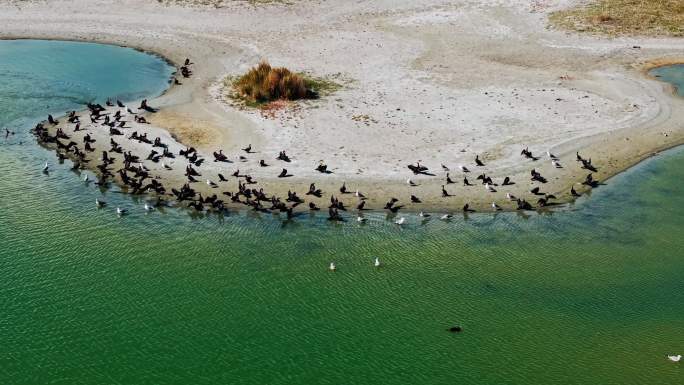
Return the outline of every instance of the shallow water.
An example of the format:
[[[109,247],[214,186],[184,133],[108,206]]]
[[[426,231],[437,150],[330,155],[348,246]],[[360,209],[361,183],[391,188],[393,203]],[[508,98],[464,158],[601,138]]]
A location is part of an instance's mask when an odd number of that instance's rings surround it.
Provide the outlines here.
[[[667,361],[664,354],[684,351],[684,193],[684,149],[677,149],[645,162],[612,180],[564,212],[458,216],[448,223],[434,219],[423,224],[411,216],[408,226],[398,228],[381,213],[372,214],[369,225],[328,223],[323,217],[300,216],[290,223],[274,216],[240,212],[205,217],[174,209],[145,214],[138,199],[84,185],[66,164],[58,165],[51,153],[34,144],[26,130],[48,110],[64,111],[74,103],[116,95],[138,97],[161,92],[171,70],[160,60],[129,49],[55,42],[0,42],[0,69],[15,68],[24,74],[0,83],[0,126],[16,127],[16,136],[0,143],[0,337],[0,384],[88,384],[99,383],[190,384],[681,384],[684,367]],[[93,200],[103,194],[110,207],[96,210]],[[119,219],[113,211],[117,205],[131,209],[130,215]],[[39,168],[47,158],[55,169],[46,177]],[[45,61],[27,60],[19,54],[39,55],[49,50]],[[450,335],[445,329],[459,323],[465,331]],[[83,81],[79,73],[109,74]],[[385,265],[378,270],[371,265],[376,255]],[[326,271],[331,260],[339,265],[337,273]],[[48,79],[36,91],[32,79]],[[23,100],[44,100],[45,107]]]
[[[652,69],[649,73],[663,81],[667,82],[675,86],[678,95],[684,97],[684,64],[676,64],[672,65],[663,66]]]

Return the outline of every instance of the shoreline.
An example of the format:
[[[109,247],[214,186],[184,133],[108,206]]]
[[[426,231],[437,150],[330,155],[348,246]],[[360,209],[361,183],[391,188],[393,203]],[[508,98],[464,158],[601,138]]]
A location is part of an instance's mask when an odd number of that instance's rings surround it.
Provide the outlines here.
[[[517,184],[510,190],[514,195],[532,199],[526,191],[533,185],[527,183],[529,168],[542,165],[544,175],[551,174],[548,186],[539,185],[547,192],[557,195],[559,203],[571,202],[569,188],[583,172],[577,168],[573,159],[574,151],[578,149],[587,157],[600,158],[595,163],[599,168],[597,179],[604,180],[620,173],[644,160],[670,148],[684,144],[684,135],[682,127],[672,128],[667,140],[649,138],[648,142],[640,137],[640,131],[654,131],[663,126],[663,122],[676,121],[671,108],[667,112],[655,114],[644,123],[625,128],[586,133],[581,136],[572,136],[549,147],[560,158],[562,164],[570,170],[569,175],[558,175],[548,167],[548,159],[542,158],[543,162],[524,162],[522,157],[515,158],[513,152],[518,151],[528,143],[535,156],[542,156],[547,145],[531,140],[482,150],[470,149],[466,151],[467,156],[453,156],[473,171],[472,158],[479,153],[488,165],[486,169],[497,181],[507,175],[512,177]],[[495,200],[505,210],[510,209],[501,194],[490,195],[478,184],[468,189],[459,185],[462,174],[457,171],[457,163],[452,159],[448,164],[457,187],[453,187],[456,197],[441,199],[438,192],[444,178],[436,156],[425,162],[437,176],[431,180],[421,177],[413,177],[405,166],[425,157],[419,151],[415,151],[414,157],[391,161],[392,156],[380,158],[379,166],[393,168],[388,175],[374,170],[370,173],[351,173],[347,170],[327,176],[317,174],[312,170],[316,166],[315,159],[322,156],[294,154],[295,176],[285,181],[263,174],[254,176],[267,191],[282,196],[287,190],[295,187],[300,197],[307,199],[303,194],[311,181],[328,194],[341,195],[336,191],[344,180],[353,192],[357,187],[366,195],[372,195],[369,206],[380,211],[388,197],[397,196],[402,203],[408,203],[408,194],[414,193],[424,201],[419,205],[409,205],[402,211],[415,212],[422,210],[459,212],[464,203],[468,203],[478,211],[491,211],[490,204]],[[161,109],[159,115],[153,115],[151,119],[167,120],[173,122],[167,127],[154,127],[163,130],[171,137],[179,137],[177,128],[191,122],[207,120],[199,125],[209,133],[220,133],[223,139],[210,142],[198,148],[209,164],[212,150],[224,149],[226,153],[236,157],[240,153],[239,148],[253,142],[268,163],[275,163],[274,157],[277,151],[273,144],[279,140],[267,134],[291,118],[291,111],[284,111],[285,118],[278,117],[271,121],[258,116],[258,111],[228,111],[231,107],[218,103],[209,91],[226,72],[219,66],[210,63],[192,76],[197,79],[184,80],[182,86],[176,86],[171,82],[170,87],[159,96],[150,100],[150,104]],[[153,49],[149,43],[139,44],[122,37],[107,33],[86,39],[69,36],[69,33],[53,31],[50,38],[39,33],[33,36],[23,35],[13,35],[11,31],[0,34],[0,38],[52,40],[61,40],[114,45],[133,49],[160,57],[177,68],[175,59],[185,56],[181,49],[169,56],[168,48],[158,45]],[[635,137],[641,139],[641,143],[634,148],[627,149],[622,143]],[[616,155],[602,154],[601,147],[607,143],[616,147]],[[421,187],[408,189],[404,182],[408,177],[415,178]],[[682,106],[683,102],[661,98],[660,109],[667,103]],[[327,100],[314,105],[316,109],[329,108],[332,102]],[[233,57],[247,65],[242,52],[232,52]],[[235,117],[242,119],[237,130],[230,120]],[[348,168],[353,168],[353,164],[343,160],[339,167]],[[180,183],[178,176],[166,176],[169,182]],[[311,115],[312,107],[308,105],[303,107],[304,115]],[[504,160],[504,165],[490,168],[489,164]],[[211,179],[216,179],[216,167],[210,167]],[[320,118],[316,118],[307,124],[315,126],[321,122]],[[196,11],[174,9],[175,12],[191,14]],[[242,166],[242,163],[235,163],[224,171],[224,175],[235,166]],[[360,90],[356,89],[340,92],[354,95]],[[328,207],[320,204],[330,195],[326,195],[323,200],[315,200],[320,207]],[[210,51],[213,43],[209,42],[203,48]],[[657,86],[652,85],[653,95],[657,95]],[[217,121],[227,119],[228,123],[218,125]],[[571,85],[578,82],[574,80],[563,81]],[[252,164],[246,164],[249,170],[256,170]],[[668,83],[656,79],[661,87]],[[645,82],[653,79],[644,78],[636,81]],[[333,167],[338,167],[334,162],[326,161]],[[265,130],[259,126],[264,124],[270,128]],[[586,143],[586,146],[578,147],[578,142]],[[360,156],[353,150],[352,158]],[[541,81],[540,85],[548,83],[547,79]],[[188,54],[194,62],[200,61]],[[473,173],[471,183],[476,184]],[[592,98],[599,94],[588,93]],[[675,107],[675,114],[682,115]],[[366,159],[364,164],[373,165]],[[335,156],[337,160],[347,157]],[[336,94],[329,99],[337,99]],[[643,87],[644,83],[633,88]],[[249,138],[236,140],[244,136]]]

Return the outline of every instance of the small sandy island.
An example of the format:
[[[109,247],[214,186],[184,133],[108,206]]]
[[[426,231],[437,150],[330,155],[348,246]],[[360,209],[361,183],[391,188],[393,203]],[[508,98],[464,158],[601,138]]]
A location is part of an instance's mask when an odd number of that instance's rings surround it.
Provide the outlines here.
[[[684,55],[684,40],[675,38],[603,38],[556,30],[548,26],[548,14],[577,4],[567,0],[454,1],[434,0],[315,1],[295,0],[285,2],[113,0],[0,1],[0,37],[82,40],[130,46],[160,54],[179,66],[189,57],[193,74],[162,96],[148,102],[160,111],[140,114],[152,124],[138,124],[127,114],[124,135],[114,138],[125,149],[145,159],[153,146],[127,139],[133,131],[161,139],[177,157],[159,162],[143,161],[149,172],[169,189],[185,184],[187,160],[177,155],[182,148],[193,146],[206,161],[196,169],[203,175],[191,186],[205,195],[237,190],[238,180],[232,173],[252,176],[257,183],[251,186],[285,198],[288,189],[326,209],[332,193],[353,209],[357,204],[356,189],[368,198],[366,208],[381,209],[392,196],[409,211],[460,211],[465,203],[478,210],[490,210],[493,201],[504,209],[516,209],[507,192],[536,204],[538,197],[529,191],[534,188],[557,196],[556,202],[569,202],[571,185],[582,194],[588,187],[580,184],[590,172],[575,160],[577,150],[598,168],[593,177],[602,181],[660,150],[684,143],[684,101],[674,96],[671,87],[647,76],[646,70],[654,65],[679,61]],[[324,98],[293,103],[267,112],[237,106],[228,98],[223,79],[242,74],[264,58],[274,64],[334,81],[342,87]],[[80,111],[83,131],[75,133],[62,117],[60,127],[80,145],[86,132],[95,139],[92,166],[98,163],[101,151],[110,149],[110,134],[98,123],[91,125],[86,112]],[[324,191],[320,198],[305,195],[311,182]],[[429,170],[417,176],[406,167],[419,162]],[[484,173],[494,181],[490,191],[475,177]],[[213,152],[222,150],[229,162],[214,162]],[[532,168],[541,173],[547,183],[530,180]],[[275,159],[284,149],[291,158],[289,164]],[[328,165],[329,174],[314,170],[321,161]],[[536,160],[521,156],[521,149],[529,148]],[[454,184],[447,184],[443,165],[447,167]],[[553,164],[546,151],[557,156],[560,167]],[[509,177],[515,184],[501,186],[504,177]],[[338,192],[343,182],[351,193]],[[219,185],[213,188],[205,183],[208,178]],[[284,167],[290,176],[277,178]],[[473,186],[462,185],[465,175]],[[251,154],[240,150],[251,144]],[[474,164],[477,155],[485,166]],[[219,183],[219,172],[228,179]],[[421,203],[410,202],[413,194]],[[450,196],[443,196],[442,184]],[[459,167],[471,169],[466,175]],[[262,159],[270,166],[261,168]]]

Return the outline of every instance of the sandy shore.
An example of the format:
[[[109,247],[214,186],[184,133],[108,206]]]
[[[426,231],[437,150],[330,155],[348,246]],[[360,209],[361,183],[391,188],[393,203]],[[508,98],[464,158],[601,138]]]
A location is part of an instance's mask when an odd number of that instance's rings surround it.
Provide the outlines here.
[[[684,47],[683,39],[601,38],[576,35],[547,29],[547,14],[574,1],[489,1],[387,0],[352,2],[302,1],[256,7],[240,2],[221,8],[164,6],[155,1],[56,0],[1,3],[0,8],[1,38],[73,39],[119,44],[159,53],[175,63],[192,58],[194,76],[150,103],[161,111],[145,115],[153,124],[125,129],[126,133],[146,131],[151,138],[158,136],[175,151],[184,146],[196,146],[208,161],[199,168],[205,178],[218,182],[217,174],[230,175],[237,169],[253,176],[266,191],[283,195],[289,188],[303,196],[312,181],[327,194],[316,203],[323,206],[334,192],[348,205],[355,206],[356,197],[337,193],[343,181],[351,191],[358,189],[370,198],[367,207],[380,208],[391,197],[395,197],[410,210],[460,211],[464,203],[487,211],[492,201],[511,209],[506,193],[537,201],[529,191],[535,185],[567,202],[570,186],[583,180],[587,173],[574,159],[577,150],[599,167],[596,177],[602,181],[662,149],[684,143],[684,101],[672,95],[671,87],[645,75],[645,67],[678,60]],[[223,98],[222,78],[244,72],[264,57],[274,64],[336,80],[345,86],[330,97],[291,106],[270,115],[234,107]],[[168,171],[151,162],[144,162],[170,188],[182,184],[185,162],[177,157]],[[498,183],[507,175],[517,184],[488,193],[474,178],[483,171]],[[237,178],[231,178],[217,190],[199,182],[193,186],[205,193],[237,189]],[[146,157],[152,146],[117,139],[125,149]],[[420,160],[436,176],[414,176],[405,166]],[[445,180],[441,165],[449,166],[454,183],[445,187],[452,196],[443,199],[440,187]],[[221,148],[234,163],[213,163],[211,153]],[[533,167],[549,180],[546,184],[531,183],[529,173]],[[459,164],[470,168],[471,187],[463,186]],[[285,166],[274,160],[280,150],[287,150],[293,161]],[[97,136],[96,148],[110,143],[105,131],[93,129]],[[519,153],[526,146],[541,159],[537,161],[526,160]],[[558,156],[564,168],[555,168],[545,154],[547,150]],[[323,160],[334,173],[324,175],[313,170]],[[239,149],[251,143],[256,153],[247,155]],[[284,166],[293,177],[275,178]],[[410,204],[410,194],[418,196],[424,203]],[[476,154],[487,166],[474,166]],[[263,159],[272,167],[258,167],[258,160]],[[408,187],[407,177],[420,186]],[[245,155],[249,160],[240,163],[238,155]]]

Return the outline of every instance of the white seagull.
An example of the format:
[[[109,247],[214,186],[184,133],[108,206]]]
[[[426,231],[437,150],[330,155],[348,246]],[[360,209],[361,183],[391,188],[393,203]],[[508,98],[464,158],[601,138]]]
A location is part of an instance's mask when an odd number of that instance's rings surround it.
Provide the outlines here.
[[[331,262],[329,266],[329,270],[331,271],[335,271],[336,270],[336,266],[334,262]]]
[[[145,203],[144,206],[144,210],[150,212],[148,211],[153,211],[154,209],[155,208],[147,203]]]
[[[89,183],[89,178],[88,174],[85,174],[83,178],[83,181],[87,183],[88,181]]]
[[[506,194],[507,199],[512,200],[516,200],[517,198],[513,195],[509,193]]]
[[[423,218],[427,218],[431,216],[430,215],[429,213],[426,213],[422,211],[419,214],[419,216]]]
[[[501,207],[494,202],[493,201],[491,205],[494,211],[500,211],[501,209]]]
[[[362,199],[366,198],[365,195],[364,195],[358,190],[356,190],[355,195],[358,198]]]
[[[117,213],[117,215],[121,216],[126,214],[127,212],[127,210],[125,209],[119,208],[121,207],[117,207],[116,211]]]
[[[400,225],[401,225],[405,224],[406,220],[405,216],[400,218],[395,221],[395,224]]]
[[[96,198],[95,201],[97,207],[100,208],[105,206],[107,202],[101,201],[100,200]]]
[[[440,219],[444,220],[448,220],[452,218],[454,216],[450,214],[444,214]]]
[[[357,216],[357,222],[359,223],[363,223],[367,222],[367,218],[361,217],[362,216]]]
[[[47,163],[46,161],[43,167],[43,172],[47,172],[49,169],[48,161]]]
[[[496,192],[496,188],[495,190],[494,188],[491,184],[487,183],[486,182],[485,187],[488,190],[486,191],[492,192]]]
[[[376,257],[374,261],[374,266],[376,267],[380,267],[381,265],[379,258]]]
[[[682,356],[680,355],[668,355],[667,357],[670,361],[675,362],[680,362]]]

